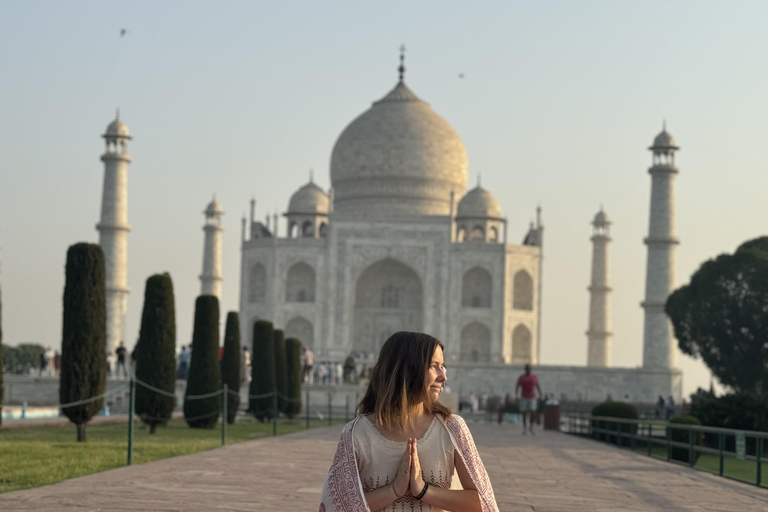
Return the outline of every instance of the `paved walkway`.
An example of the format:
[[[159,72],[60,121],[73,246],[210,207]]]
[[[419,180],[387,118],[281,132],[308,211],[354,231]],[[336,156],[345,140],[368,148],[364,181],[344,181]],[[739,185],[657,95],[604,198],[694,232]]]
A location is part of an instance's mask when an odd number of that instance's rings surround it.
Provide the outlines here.
[[[273,510],[316,511],[323,482],[335,449],[341,427],[327,427],[285,436],[243,443],[201,453],[113,470],[40,488],[0,495],[0,511],[137,511],[170,512],[234,511],[243,512]],[[521,436],[518,426],[477,423],[470,426],[493,484],[501,511],[516,512],[722,511],[737,512],[765,512],[768,508],[768,491],[590,441],[558,433],[540,432],[535,436]]]

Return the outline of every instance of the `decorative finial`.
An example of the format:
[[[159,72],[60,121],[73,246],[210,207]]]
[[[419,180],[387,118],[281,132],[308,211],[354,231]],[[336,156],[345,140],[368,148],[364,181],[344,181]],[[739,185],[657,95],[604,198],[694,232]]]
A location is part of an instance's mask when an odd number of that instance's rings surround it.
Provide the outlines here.
[[[480,187],[481,185],[481,173],[478,173],[477,178],[477,186]]]
[[[404,79],[404,75],[405,69],[404,63],[405,45],[401,43],[400,50],[400,65],[398,69],[399,73],[399,83],[403,83]]]
[[[666,129],[666,119],[664,119],[663,122],[663,130],[665,133]]]
[[[116,110],[116,120],[119,120],[120,110],[118,107]]]
[[[314,173],[313,168],[310,168],[309,173],[309,179],[310,183],[313,183],[313,177]]]

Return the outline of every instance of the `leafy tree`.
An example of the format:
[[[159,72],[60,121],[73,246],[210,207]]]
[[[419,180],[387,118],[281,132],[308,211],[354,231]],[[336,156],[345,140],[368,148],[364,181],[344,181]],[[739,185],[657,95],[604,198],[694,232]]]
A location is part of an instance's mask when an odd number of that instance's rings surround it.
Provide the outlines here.
[[[683,352],[696,358],[700,357],[720,382],[737,390],[749,393],[768,394],[768,237],[761,237],[742,244],[733,255],[725,254],[704,263],[693,275],[689,284],[678,289],[668,297],[665,310],[672,322],[679,346]]]
[[[176,341],[175,308],[172,279],[168,273],[150,276],[146,282],[144,302],[139,339],[136,346],[136,378],[154,387],[170,393],[175,393],[175,347]],[[137,384],[135,397],[136,403],[136,412],[150,428],[150,434],[154,434],[158,425],[165,425],[170,418],[176,403],[175,397],[163,395]]]
[[[219,359],[219,305],[217,297],[210,295],[200,295],[196,301],[193,338],[192,343],[192,355],[185,395],[184,410],[185,419],[188,425],[193,428],[212,428],[216,425],[221,409],[221,395],[216,395],[211,397],[199,399],[190,397],[197,395],[203,395],[221,390],[221,379]]]
[[[239,395],[240,385],[242,380],[241,371],[241,356],[239,322],[238,312],[228,312],[224,340],[223,354],[221,362],[221,374],[222,382],[227,384],[228,389],[227,404],[227,423],[234,424],[240,401]]]
[[[101,247],[95,244],[79,243],[69,247],[66,262],[66,278],[63,302],[63,325],[60,388],[60,403],[65,404],[89,399],[103,394],[106,384],[106,320],[104,255]],[[80,443],[86,440],[86,423],[103,407],[103,398],[86,403],[62,408],[63,413],[77,426],[77,439]]]
[[[2,424],[2,408],[4,392],[3,380],[4,374],[4,351],[2,343],[2,306],[1,295],[0,298],[0,427]]]
[[[15,347],[6,345],[2,346],[4,371],[9,374],[26,375],[30,373],[33,369],[38,369],[40,365],[40,357],[46,349],[41,345],[29,343],[22,343]]]
[[[252,378],[249,391],[249,395],[262,395],[275,392],[275,368],[273,324],[265,320],[260,320],[254,323],[253,332],[252,363]],[[258,420],[263,421],[272,417],[273,405],[273,396],[259,398],[249,398],[249,409]]]
[[[291,398],[291,401],[287,402],[284,412],[291,419],[301,411],[301,392],[302,376],[301,353],[301,342],[295,338],[289,338],[285,340],[286,350],[287,375],[288,379],[287,384],[287,396]]]
[[[275,380],[278,394],[278,411],[285,413],[288,401],[284,398],[288,396],[288,380],[286,354],[286,347],[283,330],[276,329],[273,331],[274,341]]]

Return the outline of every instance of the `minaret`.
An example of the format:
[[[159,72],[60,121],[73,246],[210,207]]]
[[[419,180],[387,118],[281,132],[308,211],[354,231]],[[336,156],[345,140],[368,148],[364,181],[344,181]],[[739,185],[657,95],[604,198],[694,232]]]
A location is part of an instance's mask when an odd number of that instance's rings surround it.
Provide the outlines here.
[[[644,241],[648,248],[645,300],[641,304],[645,312],[643,358],[643,368],[675,368],[677,364],[677,348],[674,342],[671,325],[664,311],[665,303],[675,284],[675,250],[679,242],[675,235],[674,202],[674,179],[678,171],[674,162],[675,151],[679,149],[664,125],[664,129],[654,140],[653,145],[649,148],[653,153],[652,165],[649,169],[652,178],[649,231],[648,237]]]
[[[127,236],[130,229],[127,220],[127,169],[131,159],[126,152],[128,142],[131,138],[127,126],[119,121],[119,111],[116,118],[108,127],[103,137],[106,144],[105,151],[101,158],[104,163],[104,179],[100,222],[95,226],[99,232],[99,243],[104,253],[105,261],[106,305],[106,351],[111,362],[115,356],[115,350],[120,342],[125,340],[125,323],[129,290],[127,283]]]
[[[203,228],[205,234],[203,264],[202,273],[200,277],[201,283],[201,295],[215,295],[220,301],[221,297],[221,282],[223,279],[221,267],[222,239],[222,235],[223,229],[221,225],[221,217],[224,213],[222,207],[214,198],[208,205],[204,211],[205,217],[205,224]]]
[[[602,207],[593,220],[593,235],[591,239],[593,246],[591,284],[588,289],[590,294],[589,328],[587,332],[588,342],[587,367],[607,367],[611,365],[611,313],[610,296],[611,290],[609,276],[610,263],[609,259],[610,227],[611,222]]]

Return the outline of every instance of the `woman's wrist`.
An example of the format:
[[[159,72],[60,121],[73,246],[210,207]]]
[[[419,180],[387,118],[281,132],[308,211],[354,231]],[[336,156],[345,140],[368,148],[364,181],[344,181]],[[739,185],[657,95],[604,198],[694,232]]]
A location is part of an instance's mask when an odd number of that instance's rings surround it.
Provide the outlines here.
[[[396,498],[396,499],[400,499],[407,491],[407,487],[406,490],[402,494],[398,494],[394,481],[391,485],[392,490]]]

